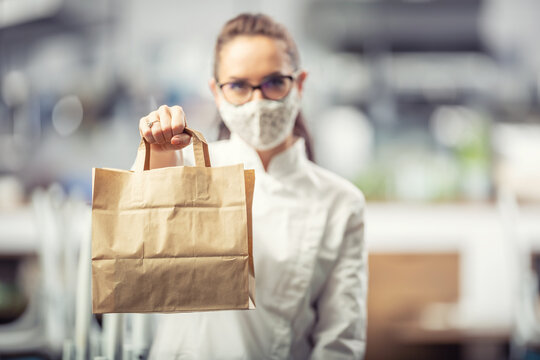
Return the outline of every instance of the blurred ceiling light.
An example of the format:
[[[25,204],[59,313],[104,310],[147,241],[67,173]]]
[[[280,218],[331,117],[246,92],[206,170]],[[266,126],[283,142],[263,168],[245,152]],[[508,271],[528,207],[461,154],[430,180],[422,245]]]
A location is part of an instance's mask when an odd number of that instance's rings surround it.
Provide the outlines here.
[[[78,97],[73,95],[72,95],[61,98],[54,107],[52,114],[52,123],[55,130],[62,136],[68,136],[74,133],[79,127],[82,121],[83,115],[83,107]]]
[[[27,101],[29,94],[29,89],[28,82],[27,78],[25,74],[19,71],[10,71],[4,78],[2,82],[2,96],[5,103],[9,106],[16,106],[24,103]]]
[[[0,0],[1,13],[0,20],[0,28],[10,26],[53,15],[59,10],[64,0]]]

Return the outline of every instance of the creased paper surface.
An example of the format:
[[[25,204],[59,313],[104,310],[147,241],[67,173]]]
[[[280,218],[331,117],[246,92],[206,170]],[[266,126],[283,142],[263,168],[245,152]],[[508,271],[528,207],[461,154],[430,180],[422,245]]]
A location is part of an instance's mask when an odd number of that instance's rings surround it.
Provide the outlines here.
[[[93,172],[92,235],[92,271],[93,313],[126,312],[178,312],[253,308],[255,304],[255,277],[253,263],[251,209],[254,185],[254,170],[245,170],[241,164],[227,167],[172,167],[138,172],[96,168]]]

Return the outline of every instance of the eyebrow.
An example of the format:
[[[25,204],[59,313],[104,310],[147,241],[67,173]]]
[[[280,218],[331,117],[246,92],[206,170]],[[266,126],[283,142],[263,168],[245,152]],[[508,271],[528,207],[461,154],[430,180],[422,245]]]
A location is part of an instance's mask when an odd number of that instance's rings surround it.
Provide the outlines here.
[[[264,76],[262,79],[263,81],[268,78],[274,76],[286,76],[280,71],[276,71]],[[226,81],[235,81],[240,80],[248,82],[247,81],[247,79],[243,77],[230,76],[228,80]]]

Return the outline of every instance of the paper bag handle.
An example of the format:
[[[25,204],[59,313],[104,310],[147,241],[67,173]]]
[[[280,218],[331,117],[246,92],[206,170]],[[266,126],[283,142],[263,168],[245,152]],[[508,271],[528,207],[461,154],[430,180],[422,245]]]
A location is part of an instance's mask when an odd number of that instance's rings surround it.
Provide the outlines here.
[[[185,127],[183,131],[192,137],[195,162],[196,167],[211,167],[211,166],[207,142],[203,135],[198,131]],[[139,146],[137,159],[134,168],[135,172],[140,172],[149,170],[150,150],[151,148],[146,139],[142,138]]]
[[[192,136],[194,156],[195,158],[195,165],[198,167],[211,167],[208,146],[207,142],[203,135],[199,131],[186,127],[185,126],[184,132]]]

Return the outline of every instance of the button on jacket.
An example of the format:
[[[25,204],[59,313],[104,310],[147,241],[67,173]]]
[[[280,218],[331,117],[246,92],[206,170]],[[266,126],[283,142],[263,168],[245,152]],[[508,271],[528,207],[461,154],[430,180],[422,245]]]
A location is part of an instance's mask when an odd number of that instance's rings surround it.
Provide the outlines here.
[[[156,333],[150,354],[151,359],[339,359],[362,359],[365,351],[366,328],[367,263],[363,216],[365,203],[363,195],[355,186],[309,161],[306,156],[304,140],[300,138],[288,149],[273,157],[266,172],[256,152],[234,133],[230,139],[209,144],[212,167],[244,163],[246,168],[256,169],[253,207],[253,248],[256,283],[256,310],[248,310],[169,314],[159,314]],[[186,165],[193,162],[192,146],[183,150]]]

